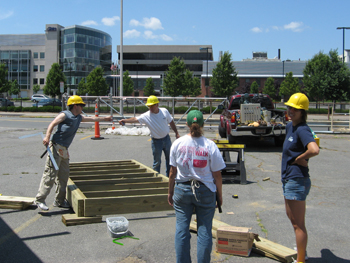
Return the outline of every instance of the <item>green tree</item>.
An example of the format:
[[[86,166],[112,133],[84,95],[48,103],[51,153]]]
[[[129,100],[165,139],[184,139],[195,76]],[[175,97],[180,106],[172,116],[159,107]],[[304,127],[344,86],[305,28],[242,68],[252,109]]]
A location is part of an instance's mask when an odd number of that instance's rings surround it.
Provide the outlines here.
[[[274,83],[274,79],[271,77],[269,77],[266,81],[263,89],[263,93],[268,95],[272,98],[276,100],[276,91]]]
[[[202,92],[201,87],[201,83],[199,78],[195,77],[192,79],[192,83],[193,87],[192,87],[190,95],[195,97],[199,96]]]
[[[46,84],[44,87],[44,94],[54,97],[61,94],[60,89],[60,83],[62,80],[65,84],[66,83],[66,79],[58,63],[53,63],[49,72],[46,78]]]
[[[98,67],[94,68],[87,77],[86,80],[86,91],[89,95],[94,96],[104,96],[108,94],[109,87],[104,77],[103,76],[104,71],[103,70],[99,65]]]
[[[298,78],[294,78],[292,72],[288,72],[285,79],[282,83],[280,87],[280,93],[278,93],[282,96],[284,96],[284,99],[287,101],[291,95],[300,91],[300,87]]]
[[[39,93],[37,92],[40,90],[40,86],[37,84],[36,83],[33,87],[33,94]]]
[[[238,86],[238,80],[237,73],[233,64],[231,60],[231,54],[228,52],[224,52],[223,56],[221,58],[220,62],[218,62],[216,66],[213,70],[213,76],[211,80],[212,91],[218,96],[225,97],[229,97],[234,91]]]
[[[0,93],[7,93],[9,91],[10,87],[9,81],[7,80],[8,72],[7,68],[4,63],[0,63]]]
[[[350,71],[348,67],[339,59],[338,55],[337,50],[331,50],[329,53],[331,64],[331,68],[330,70],[332,78],[329,84],[329,88],[325,90],[324,94],[326,99],[334,101],[338,100],[341,101],[350,99]]]
[[[133,93],[134,89],[134,83],[132,79],[129,75],[129,71],[127,69],[123,74],[123,96],[129,96]]]
[[[170,96],[175,97],[181,95],[185,95],[187,94],[189,89],[193,86],[192,79],[192,72],[187,69],[186,68],[184,61],[180,58],[178,57],[174,57],[171,62],[168,69],[165,73],[164,83],[163,86],[164,93]]]
[[[154,84],[153,79],[151,77],[146,80],[146,85],[143,90],[144,94],[144,96],[148,96],[155,95]]]
[[[255,94],[259,93],[259,86],[257,82],[255,80],[250,87],[250,93]]]
[[[348,67],[339,59],[337,50],[330,50],[328,55],[321,52],[315,55],[312,59],[308,61],[304,69],[303,74],[304,74],[303,81],[306,91],[310,98],[314,99],[317,101],[324,99],[336,101],[337,100],[346,100],[350,99],[350,71]]]
[[[17,99],[20,92],[20,88],[18,84],[17,79],[15,79],[15,80],[11,82],[10,93],[17,96]]]
[[[77,88],[78,88],[77,94],[80,95],[86,95],[86,93],[89,93],[87,91],[86,78],[83,77],[79,83]]]
[[[310,98],[318,101],[324,99],[325,95],[324,93],[326,89],[328,89],[331,76],[329,73],[331,62],[329,56],[322,52],[317,53],[312,59],[308,61],[303,71],[303,83],[305,87],[305,90]]]

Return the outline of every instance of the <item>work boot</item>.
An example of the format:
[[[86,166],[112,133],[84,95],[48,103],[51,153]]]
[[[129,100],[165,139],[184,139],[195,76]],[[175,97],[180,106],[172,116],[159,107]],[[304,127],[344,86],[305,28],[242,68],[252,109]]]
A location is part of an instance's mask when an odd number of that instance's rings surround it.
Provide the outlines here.
[[[63,208],[70,208],[70,206],[67,200],[64,200],[63,203],[59,203],[59,202],[55,200],[53,203],[53,206]]]
[[[35,201],[34,202],[37,206],[39,208],[44,211],[48,211],[49,209],[45,202],[41,202]]]

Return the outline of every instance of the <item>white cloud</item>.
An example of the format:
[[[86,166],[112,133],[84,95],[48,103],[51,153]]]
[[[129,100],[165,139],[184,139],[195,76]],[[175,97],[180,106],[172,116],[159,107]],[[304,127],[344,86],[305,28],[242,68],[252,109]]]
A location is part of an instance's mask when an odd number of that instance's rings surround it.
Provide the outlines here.
[[[303,27],[302,29],[303,23],[301,22],[292,22],[288,24],[283,26],[284,29],[288,30],[292,30],[294,32],[300,32],[304,30]]]
[[[97,25],[99,24],[95,21],[92,20],[89,20],[82,22],[81,25],[86,26]]]
[[[261,33],[263,30],[262,29],[258,27],[255,27],[251,29],[252,32],[257,33]]]
[[[143,18],[143,21],[141,22],[137,21],[139,20],[132,19],[129,23],[130,26],[135,26],[133,27],[140,26],[141,26],[147,29],[157,30],[160,29],[164,29],[162,26],[162,24],[158,18],[152,17],[150,18]]]
[[[169,36],[164,34],[159,35],[155,35],[152,31],[146,30],[148,31],[144,31],[144,35],[143,35],[145,39],[160,39],[164,41],[170,41],[174,40]]]
[[[138,31],[134,29],[132,30],[128,30],[123,33],[123,36],[126,38],[135,38],[139,37],[141,33]]]
[[[158,37],[152,33],[154,32],[150,31],[145,31],[144,34],[144,38],[149,39],[154,39]]]
[[[5,13],[0,13],[0,20],[6,19],[12,16],[14,13],[13,11],[9,11]]]
[[[165,41],[171,41],[174,39],[172,38],[171,37],[164,34],[163,34],[159,36],[161,37],[160,38]]]
[[[110,18],[106,17],[101,20],[104,25],[109,26],[113,26],[115,25],[115,21],[120,21],[120,17],[116,16],[114,16]]]

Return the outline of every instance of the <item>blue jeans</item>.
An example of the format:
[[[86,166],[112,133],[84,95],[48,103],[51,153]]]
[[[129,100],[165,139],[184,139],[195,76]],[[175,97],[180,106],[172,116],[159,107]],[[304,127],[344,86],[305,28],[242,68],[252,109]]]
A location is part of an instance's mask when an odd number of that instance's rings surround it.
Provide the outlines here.
[[[200,184],[199,188],[195,188],[195,196],[193,193],[190,184],[176,183],[173,196],[175,213],[176,213],[176,223],[175,244],[177,263],[186,263],[191,262],[190,251],[190,241],[191,235],[189,229],[192,214],[194,209],[196,214],[197,222],[197,262],[204,263],[209,263],[212,249],[212,221],[214,216],[216,204],[216,194],[208,189],[204,184]]]
[[[310,177],[296,177],[298,178],[293,178],[285,180],[282,180],[283,193],[285,198],[285,199],[290,200],[305,201],[307,196],[309,193],[311,186],[311,182]]]
[[[162,151],[164,151],[166,162],[166,176],[169,177],[170,167],[169,161],[170,159],[170,150],[172,143],[169,135],[168,135],[163,138],[159,139],[152,138],[152,144],[153,160],[154,158],[153,165],[153,169],[159,173],[160,173],[161,159]]]

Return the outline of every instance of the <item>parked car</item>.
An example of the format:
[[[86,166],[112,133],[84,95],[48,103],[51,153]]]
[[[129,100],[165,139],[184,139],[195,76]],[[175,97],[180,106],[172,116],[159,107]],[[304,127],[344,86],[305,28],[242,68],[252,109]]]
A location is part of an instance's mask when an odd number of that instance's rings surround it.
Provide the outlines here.
[[[34,107],[52,106],[62,106],[62,101],[58,99],[54,99],[50,98],[48,99],[43,99],[39,101],[39,102],[32,105]]]
[[[9,100],[4,98],[0,98],[0,106],[3,107],[10,106],[14,106],[14,102],[13,102]]]
[[[49,97],[43,94],[33,94],[31,98],[31,101],[34,102],[38,102],[44,99],[49,99]]]

